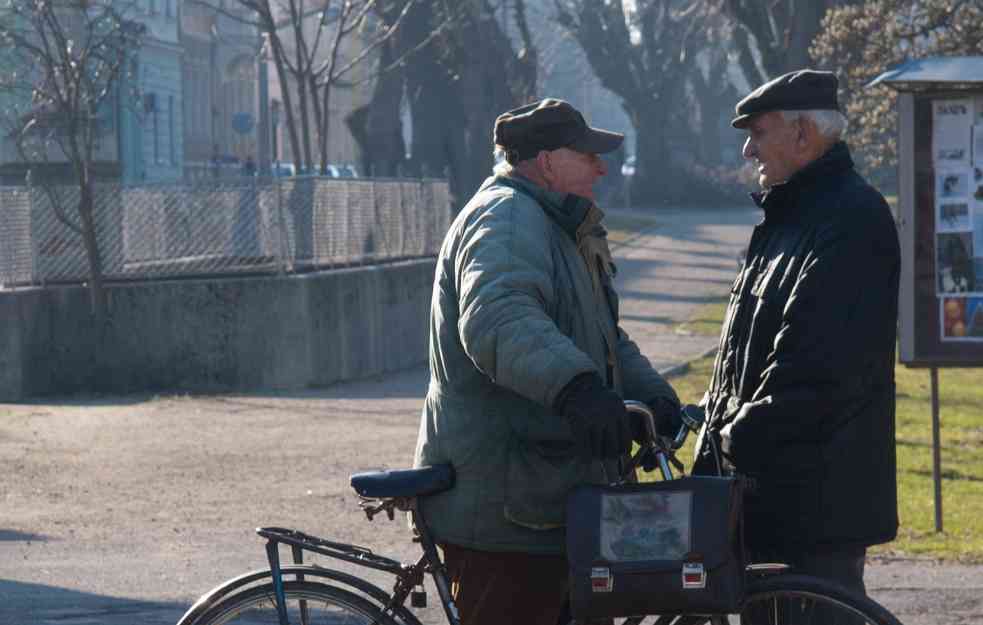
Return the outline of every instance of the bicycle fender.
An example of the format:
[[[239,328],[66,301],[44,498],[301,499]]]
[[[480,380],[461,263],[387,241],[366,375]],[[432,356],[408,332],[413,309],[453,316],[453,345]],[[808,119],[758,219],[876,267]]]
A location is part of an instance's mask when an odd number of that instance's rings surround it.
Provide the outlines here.
[[[268,569],[259,569],[241,575],[226,581],[205,593],[186,611],[176,625],[193,625],[202,614],[219,601],[242,588],[264,580],[272,580],[272,572]],[[307,565],[292,565],[281,567],[282,576],[292,576],[301,575],[307,578],[317,578],[330,580],[354,588],[373,600],[382,608],[389,604],[390,594],[378,587],[364,580],[347,573],[317,566]],[[418,618],[404,606],[396,606],[394,617],[408,625],[422,625]]]

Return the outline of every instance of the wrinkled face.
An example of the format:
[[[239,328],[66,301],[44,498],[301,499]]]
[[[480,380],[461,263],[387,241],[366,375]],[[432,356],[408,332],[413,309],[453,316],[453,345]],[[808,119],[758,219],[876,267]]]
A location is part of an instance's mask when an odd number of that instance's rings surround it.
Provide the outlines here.
[[[556,150],[540,153],[541,157],[545,157],[545,162],[541,164],[543,175],[549,184],[551,190],[563,193],[574,194],[593,200],[595,200],[593,186],[607,171],[605,164],[597,154],[586,154],[567,148],[561,148]]]
[[[743,148],[743,156],[747,159],[755,161],[758,166],[759,183],[763,189],[785,181],[801,167],[801,120],[787,122],[781,112],[769,112],[753,117],[747,128],[748,136]]]

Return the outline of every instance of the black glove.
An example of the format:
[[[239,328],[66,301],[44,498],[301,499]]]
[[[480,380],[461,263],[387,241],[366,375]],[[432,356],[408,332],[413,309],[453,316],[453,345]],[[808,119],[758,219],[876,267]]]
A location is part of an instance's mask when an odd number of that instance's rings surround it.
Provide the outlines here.
[[[597,373],[580,374],[571,380],[558,396],[555,407],[557,411],[568,419],[571,429],[583,455],[592,458],[611,458],[618,457],[629,452],[631,447],[631,429],[629,423],[629,415],[621,398],[613,391],[605,387]]]
[[[658,397],[644,403],[652,410],[654,414],[656,431],[658,435],[667,437],[671,439],[676,437],[682,427],[683,423],[680,404],[677,402],[664,397]]]

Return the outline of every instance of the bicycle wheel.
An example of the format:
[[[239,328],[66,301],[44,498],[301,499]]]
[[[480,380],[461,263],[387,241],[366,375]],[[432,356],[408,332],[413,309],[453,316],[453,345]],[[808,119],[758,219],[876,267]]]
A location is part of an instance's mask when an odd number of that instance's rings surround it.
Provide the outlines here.
[[[754,581],[750,586],[740,620],[743,625],[901,625],[897,618],[881,605],[868,597],[853,593],[829,581],[809,576],[786,574]]]
[[[615,619],[616,623],[623,625],[845,625],[901,625],[899,620],[887,610],[870,598],[852,593],[828,581],[814,577],[791,574],[785,574],[751,581],[747,591],[743,609],[740,614],[707,616],[686,615],[682,616],[656,616]]]
[[[303,581],[284,581],[284,588],[288,617],[290,625],[398,625],[391,617],[383,614],[377,606],[351,592],[319,583]],[[276,606],[273,584],[269,583],[247,589],[229,596],[209,608],[193,625],[278,625],[279,621]]]

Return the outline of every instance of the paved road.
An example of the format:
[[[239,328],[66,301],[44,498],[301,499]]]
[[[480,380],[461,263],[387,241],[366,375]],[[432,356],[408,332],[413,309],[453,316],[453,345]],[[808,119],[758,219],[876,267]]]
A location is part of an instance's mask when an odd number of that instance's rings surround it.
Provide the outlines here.
[[[361,518],[347,483],[349,473],[363,468],[404,466],[411,460],[426,372],[420,368],[381,379],[365,380],[313,391],[196,397],[176,396],[101,397],[0,406],[0,625],[171,625],[200,593],[235,574],[264,565],[262,544],[251,531],[258,524],[291,526],[410,559],[414,554],[404,523]],[[661,227],[616,249],[625,326],[662,369],[712,348],[713,339],[679,335],[671,329],[701,304],[725,293],[755,214],[739,211],[665,211]],[[872,562],[868,578],[872,594],[898,612],[906,623],[983,623],[983,568],[901,560]],[[422,615],[427,625],[443,622],[433,607]]]

